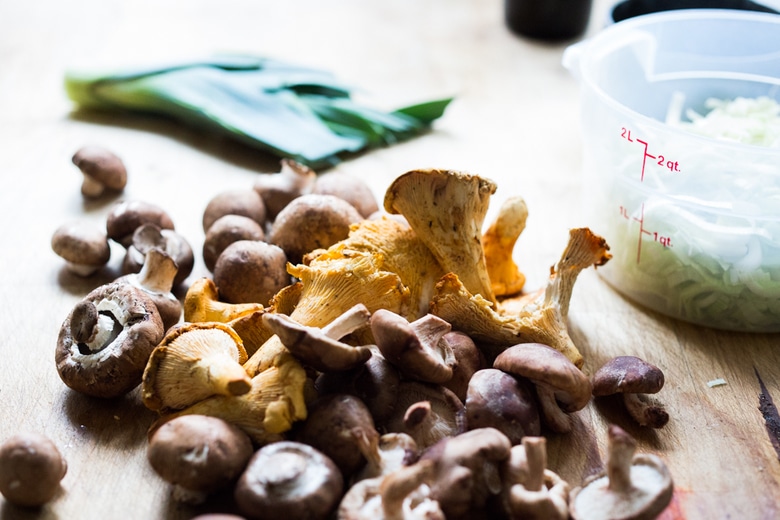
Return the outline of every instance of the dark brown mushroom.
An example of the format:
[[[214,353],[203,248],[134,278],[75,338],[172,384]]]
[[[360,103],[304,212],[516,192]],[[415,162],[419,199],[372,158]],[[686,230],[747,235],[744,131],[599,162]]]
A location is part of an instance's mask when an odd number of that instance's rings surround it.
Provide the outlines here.
[[[287,258],[283,250],[277,246],[262,241],[240,240],[229,245],[219,256],[214,267],[214,282],[219,290],[220,299],[229,303],[257,303],[268,305],[273,296],[283,288],[290,284],[292,280],[286,269]]]
[[[107,264],[110,259],[111,251],[106,233],[97,226],[85,221],[73,221],[65,224],[56,229],[51,238],[51,247],[56,254],[65,260],[67,269],[76,275],[86,277],[91,275]]]
[[[590,477],[579,487],[572,491],[570,499],[570,515],[575,520],[597,520],[618,519],[651,520],[657,518],[671,501],[673,493],[673,482],[667,467],[660,458],[652,454],[636,454],[636,441],[622,429],[611,424],[608,430],[608,450],[606,470]]]
[[[525,436],[540,436],[541,424],[533,389],[527,381],[496,369],[485,369],[475,372],[470,381],[465,404],[466,428],[470,430],[487,427],[493,427],[505,434],[513,445],[520,444]]]
[[[98,146],[86,146],[79,149],[72,157],[73,164],[77,166],[83,175],[81,190],[82,196],[90,198],[97,198],[108,192],[121,192],[127,184],[127,171],[125,165],[119,157],[108,149]]]
[[[593,395],[598,397],[618,394],[622,394],[624,403],[629,413],[640,425],[655,428],[661,428],[669,422],[669,415],[662,405],[647,395],[654,394],[661,390],[664,384],[664,374],[659,368],[635,356],[619,356],[610,360],[595,372],[591,378]]]
[[[294,199],[302,195],[310,192],[317,175],[315,171],[304,165],[290,159],[282,159],[281,164],[281,171],[274,173],[263,173],[258,176],[252,188],[259,193],[267,209],[267,218],[273,221],[282,209]]]
[[[219,418],[203,415],[185,415],[171,419],[163,424],[153,432],[149,440],[147,451],[147,457],[151,466],[162,478],[173,486],[172,493],[174,499],[186,503],[201,503],[211,494],[231,484],[241,475],[253,453],[253,446],[248,436],[237,427]]]
[[[234,496],[240,511],[251,520],[276,520],[280,519],[313,520],[327,519],[337,505],[344,489],[344,479],[335,464],[325,455],[311,446],[291,441],[280,441],[262,447],[254,454],[235,487]]]
[[[259,194],[252,189],[237,189],[224,191],[217,194],[209,201],[204,211],[202,219],[203,232],[207,232],[214,223],[220,218],[226,215],[241,215],[250,218],[262,226],[265,224],[267,214],[264,202]]]
[[[96,288],[74,307],[63,323],[58,338],[55,359],[58,372],[63,382],[72,389],[91,396],[109,398],[120,396],[138,386],[151,352],[163,337],[164,331],[160,314],[151,298],[144,292],[125,283],[115,282]]]
[[[542,418],[545,424],[554,431],[562,433],[572,430],[571,418],[569,414],[583,409],[591,399],[591,385],[589,380],[579,368],[560,352],[546,345],[534,343],[526,343],[509,347],[498,355],[494,361],[493,367],[510,374],[528,379],[535,385]]]
[[[106,227],[108,238],[128,247],[132,240],[135,230],[144,224],[151,223],[162,229],[174,229],[173,221],[166,211],[154,204],[137,200],[117,202],[111,209],[107,216]]]
[[[0,447],[0,492],[9,503],[29,507],[38,507],[52,500],[60,488],[60,483],[67,471],[67,463],[57,447],[51,439],[39,433],[25,432],[13,435],[5,440]]]
[[[471,338],[463,332],[457,331],[452,331],[442,336],[441,340],[452,352],[455,362],[453,369],[453,374],[450,380],[441,384],[451,390],[463,401],[467,398],[467,394],[469,382],[474,373],[489,366],[484,355]]]
[[[216,220],[209,228],[205,236],[202,251],[203,260],[208,270],[213,272],[217,259],[227,246],[239,240],[253,240],[258,241],[266,239],[263,227],[253,219],[242,215],[225,215]]]
[[[378,309],[371,315],[371,330],[377,346],[387,360],[395,365],[403,375],[415,380],[432,383],[444,383],[452,378],[455,358],[447,343],[441,341],[442,337],[451,330],[450,324],[432,314],[428,314],[412,322],[393,312],[383,309]]]
[[[173,287],[180,285],[192,272],[194,265],[194,254],[189,242],[179,233],[171,229],[164,229],[155,224],[147,223],[140,226],[134,231],[131,242],[125,246],[127,248],[122,267],[124,273],[138,273],[141,269],[146,260],[146,255],[153,249],[161,249],[174,260],[177,269],[173,281]]]

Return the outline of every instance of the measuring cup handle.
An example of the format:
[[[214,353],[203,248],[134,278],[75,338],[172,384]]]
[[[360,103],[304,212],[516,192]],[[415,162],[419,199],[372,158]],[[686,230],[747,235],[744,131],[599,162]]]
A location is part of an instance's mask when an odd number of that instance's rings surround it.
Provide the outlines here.
[[[584,40],[570,45],[565,48],[562,57],[562,64],[576,80],[580,80],[581,76],[580,63],[586,41]]]

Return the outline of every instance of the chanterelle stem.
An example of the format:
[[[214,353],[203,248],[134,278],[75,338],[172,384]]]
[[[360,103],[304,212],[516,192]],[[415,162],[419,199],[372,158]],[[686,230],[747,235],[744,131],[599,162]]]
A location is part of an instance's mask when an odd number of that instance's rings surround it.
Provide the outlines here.
[[[609,437],[608,448],[607,473],[609,489],[617,493],[626,494],[634,487],[631,480],[631,469],[633,458],[636,448],[636,441],[629,435],[621,429],[611,426],[608,432]]]

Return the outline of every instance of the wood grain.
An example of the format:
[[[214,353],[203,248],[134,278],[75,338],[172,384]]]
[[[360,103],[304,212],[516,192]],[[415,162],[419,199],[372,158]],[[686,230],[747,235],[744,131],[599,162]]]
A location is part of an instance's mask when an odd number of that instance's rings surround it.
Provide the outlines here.
[[[63,72],[71,66],[121,65],[229,50],[241,50],[319,66],[364,89],[365,101],[386,108],[451,94],[457,98],[429,135],[357,157],[335,168],[367,179],[379,200],[390,181],[408,169],[430,167],[461,169],[493,179],[498,185],[488,220],[508,195],[522,194],[528,203],[531,217],[514,253],[532,288],[541,286],[565,244],[569,227],[580,226],[580,141],[578,86],[559,62],[566,44],[542,44],[515,37],[504,28],[499,0],[402,0],[391,2],[289,0],[285,2],[228,0],[179,2],[73,0],[69,2],[1,2],[0,7],[0,215],[0,350],[3,356],[0,384],[0,439],[25,429],[46,433],[60,446],[70,466],[59,497],[40,510],[25,511],[0,500],[1,519],[182,519],[227,506],[229,496],[218,497],[198,509],[172,502],[169,489],[151,470],[145,458],[146,431],[155,416],[140,403],[137,391],[117,400],[103,401],[74,394],[60,382],[53,361],[58,328],[73,305],[90,289],[118,274],[122,251],[117,247],[109,267],[87,281],[68,274],[48,246],[52,231],[68,219],[86,219],[102,225],[112,201],[84,202],[79,191],[80,177],[69,158],[81,145],[93,143],[112,148],[127,164],[130,180],[122,199],[142,199],[165,207],[196,252],[202,247],[201,212],[210,198],[221,190],[250,187],[257,173],[278,170],[277,159],[163,120],[74,113],[62,89]],[[576,284],[570,310],[569,331],[586,358],[584,370],[590,373],[613,355],[636,354],[660,366],[668,383],[658,396],[673,417],[666,428],[652,432],[629,423],[616,400],[600,399],[578,414],[577,429],[569,435],[550,435],[550,466],[575,485],[603,466],[607,423],[617,423],[638,439],[640,451],[657,453],[669,463],[677,491],[664,519],[768,519],[780,517],[780,466],[759,408],[759,374],[767,393],[780,400],[780,358],[777,335],[753,335],[710,330],[675,321],[631,304],[589,269]],[[596,2],[591,31],[598,30],[607,1]],[[190,280],[208,274],[199,257]],[[707,382],[720,378],[727,384],[710,387]]]

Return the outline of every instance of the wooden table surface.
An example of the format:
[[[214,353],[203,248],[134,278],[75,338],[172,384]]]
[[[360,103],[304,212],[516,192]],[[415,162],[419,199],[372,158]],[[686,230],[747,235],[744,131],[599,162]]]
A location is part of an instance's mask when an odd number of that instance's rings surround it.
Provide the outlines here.
[[[66,67],[133,64],[205,55],[217,51],[245,51],[321,67],[362,88],[364,101],[384,109],[453,94],[457,98],[428,135],[346,161],[334,169],[364,177],[380,200],[390,180],[412,168],[433,167],[466,170],[497,182],[488,221],[506,197],[520,193],[529,204],[530,218],[514,253],[532,288],[541,286],[564,246],[569,228],[580,226],[581,147],[577,83],[560,64],[565,44],[542,44],[516,37],[504,28],[500,0],[402,0],[372,3],[361,0],[209,1],[91,0],[0,3],[0,210],[0,351],[3,357],[0,384],[0,440],[22,430],[42,431],[57,443],[70,465],[58,497],[40,510],[22,510],[0,499],[0,519],[186,519],[217,506],[185,507],[170,499],[168,486],[151,470],[145,457],[146,432],[155,415],[142,406],[137,390],[124,398],[105,402],[81,396],[63,386],[54,367],[54,351],[59,327],[72,306],[92,288],[117,274],[122,254],[117,247],[107,270],[85,281],[68,274],[48,245],[53,230],[68,220],[83,218],[102,223],[113,200],[86,203],[79,192],[80,175],[69,159],[84,144],[100,144],[117,152],[127,164],[130,180],[122,198],[146,200],[164,207],[197,253],[202,245],[201,213],[209,199],[220,190],[250,187],[258,172],[277,172],[279,160],[175,124],[136,117],[99,117],[74,114],[61,85]],[[665,371],[667,384],[659,395],[671,414],[671,422],[658,432],[636,427],[616,410],[593,404],[578,414],[583,425],[572,434],[549,436],[550,467],[575,485],[603,463],[607,424],[615,421],[638,439],[640,451],[657,453],[668,463],[676,484],[675,499],[663,518],[780,518],[780,466],[759,408],[759,374],[768,394],[780,397],[779,336],[720,332],[685,324],[639,308],[618,295],[591,269],[582,274],[575,287],[569,318],[570,334],[587,359],[583,370],[590,373],[612,355],[636,354],[656,364]],[[596,1],[589,34],[600,28],[606,1]],[[199,256],[189,281],[209,274]],[[707,382],[720,378],[727,384],[710,388]]]

